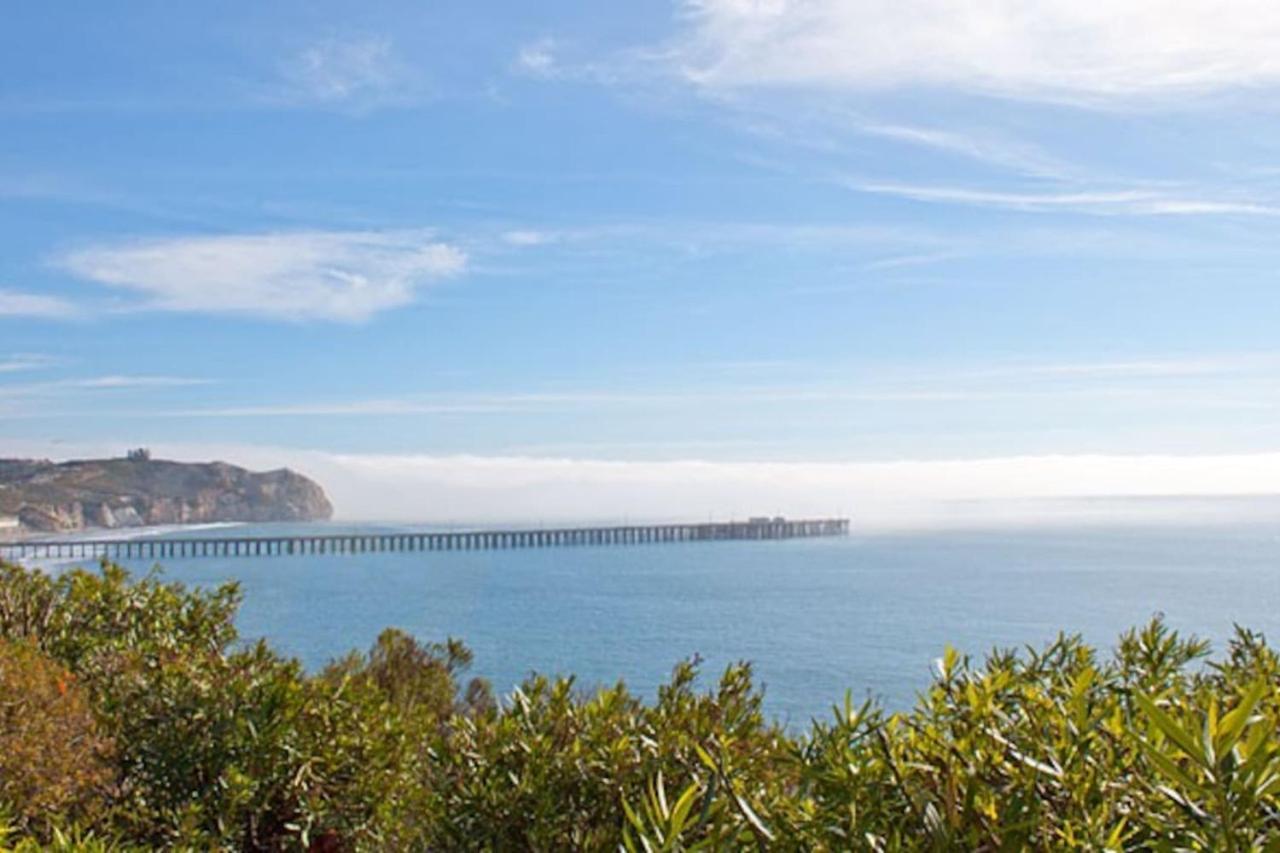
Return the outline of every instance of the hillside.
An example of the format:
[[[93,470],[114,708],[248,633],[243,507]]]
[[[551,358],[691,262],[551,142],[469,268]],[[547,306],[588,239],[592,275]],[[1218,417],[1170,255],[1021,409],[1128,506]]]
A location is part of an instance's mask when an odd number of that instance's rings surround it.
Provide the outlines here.
[[[302,521],[329,519],[333,509],[322,488],[310,479],[286,469],[258,473],[221,462],[189,463],[147,459],[144,454],[125,459],[85,460],[56,463],[46,460],[0,460],[0,517],[18,518],[23,531],[58,532],[94,527],[115,528],[163,524],[234,522]]]

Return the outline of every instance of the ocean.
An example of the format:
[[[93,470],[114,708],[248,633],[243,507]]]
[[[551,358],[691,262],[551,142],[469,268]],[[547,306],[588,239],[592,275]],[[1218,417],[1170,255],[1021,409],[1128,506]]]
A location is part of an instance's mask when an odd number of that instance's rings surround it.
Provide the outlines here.
[[[504,695],[530,672],[574,674],[583,689],[624,679],[638,693],[651,698],[677,661],[695,654],[703,658],[704,685],[735,659],[752,661],[770,713],[792,726],[826,715],[848,690],[896,709],[907,708],[930,681],[934,661],[947,643],[977,657],[994,647],[1041,645],[1063,629],[1110,648],[1121,631],[1162,613],[1173,627],[1223,643],[1235,622],[1280,637],[1280,515],[1237,522],[1220,518],[1179,523],[1060,523],[868,532],[828,539],[331,556],[174,560],[163,569],[168,578],[199,585],[239,580],[245,595],[237,626],[247,639],[264,638],[313,669],[354,648],[367,648],[382,628],[395,625],[425,640],[462,639],[475,651],[473,674],[484,676]],[[201,532],[231,535],[293,532],[301,527],[268,524]]]

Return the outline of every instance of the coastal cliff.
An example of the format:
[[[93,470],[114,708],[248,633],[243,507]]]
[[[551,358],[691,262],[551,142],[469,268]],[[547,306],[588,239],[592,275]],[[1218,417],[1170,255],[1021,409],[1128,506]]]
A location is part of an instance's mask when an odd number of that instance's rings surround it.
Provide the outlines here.
[[[0,460],[0,518],[18,519],[18,532],[64,532],[92,527],[117,528],[149,525],[236,522],[307,521],[329,519],[333,509],[322,488],[312,480],[287,469],[258,473],[224,463],[183,463],[151,459],[142,451],[124,459],[86,460],[57,463],[46,460]]]

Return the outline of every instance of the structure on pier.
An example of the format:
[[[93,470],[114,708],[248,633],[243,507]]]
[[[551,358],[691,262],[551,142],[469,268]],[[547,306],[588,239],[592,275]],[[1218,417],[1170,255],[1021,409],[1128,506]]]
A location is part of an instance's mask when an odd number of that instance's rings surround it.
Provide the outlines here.
[[[745,522],[510,530],[477,530],[461,532],[392,532],[260,537],[188,537],[128,539],[30,540],[0,543],[0,558],[13,560],[98,558],[119,559],[163,559],[213,557],[246,557],[504,549],[593,545],[597,546],[735,540],[770,540],[847,535],[849,519],[813,519],[753,518]]]

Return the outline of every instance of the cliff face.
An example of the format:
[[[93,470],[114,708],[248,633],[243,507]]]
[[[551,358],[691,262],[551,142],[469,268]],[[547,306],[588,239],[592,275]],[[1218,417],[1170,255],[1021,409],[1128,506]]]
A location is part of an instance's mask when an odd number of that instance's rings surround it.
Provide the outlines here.
[[[145,459],[112,459],[56,463],[34,460],[0,460],[0,516],[17,517],[25,530],[49,532],[77,530],[88,526],[109,528],[184,523],[298,521],[324,520],[332,515],[332,506],[321,487],[306,477],[286,469],[257,473],[220,462],[195,464]]]

